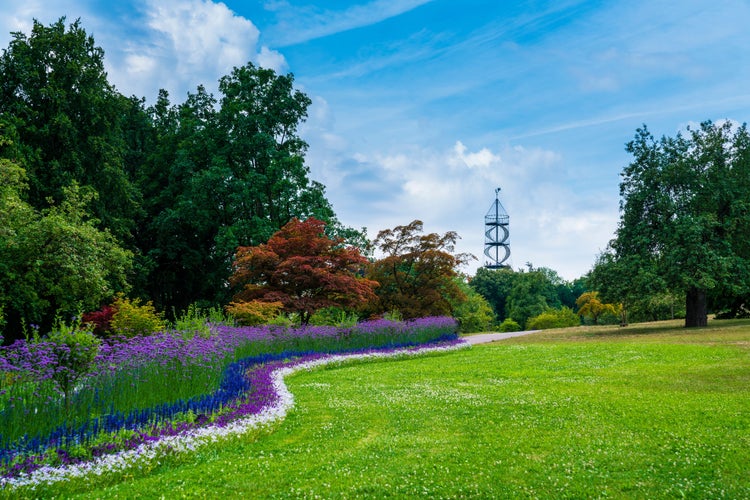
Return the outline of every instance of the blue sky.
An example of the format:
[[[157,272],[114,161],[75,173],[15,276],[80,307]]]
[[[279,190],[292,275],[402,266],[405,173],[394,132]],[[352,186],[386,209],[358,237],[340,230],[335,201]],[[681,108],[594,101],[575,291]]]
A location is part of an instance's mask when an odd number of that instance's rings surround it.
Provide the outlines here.
[[[314,100],[301,133],[310,146],[306,159],[313,178],[327,185],[327,194],[343,224],[367,228],[371,238],[383,229],[421,219],[427,232],[457,231],[461,238],[457,249],[480,258],[463,271],[472,274],[484,261],[483,217],[494,200],[495,187],[502,187],[501,200],[510,216],[512,267],[548,266],[570,280],[585,274],[613,236],[619,217],[619,173],[630,160],[623,147],[643,123],[657,136],[673,134],[703,120],[746,122],[750,117],[750,7],[746,0],[684,1],[576,1],[376,0],[309,2],[294,0],[241,1],[178,0],[1,0],[0,46],[7,47],[11,30],[28,32],[34,17],[47,25],[61,16],[80,20],[104,51],[110,80],[123,94],[145,97],[152,104],[160,87],[167,89],[176,103],[201,84],[216,93],[218,79],[249,60],[281,72],[293,72],[298,87]]]

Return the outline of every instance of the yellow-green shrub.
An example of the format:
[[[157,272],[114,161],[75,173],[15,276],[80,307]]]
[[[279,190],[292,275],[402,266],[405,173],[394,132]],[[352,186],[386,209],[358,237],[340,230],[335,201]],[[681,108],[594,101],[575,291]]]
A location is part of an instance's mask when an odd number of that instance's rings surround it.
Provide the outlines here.
[[[519,323],[514,320],[510,318],[506,318],[499,326],[499,330],[502,332],[512,332],[521,331],[522,329]]]
[[[115,312],[111,321],[111,326],[112,332],[116,335],[122,335],[128,337],[133,337],[138,335],[145,336],[149,335],[155,332],[162,331],[166,328],[166,323],[161,314],[156,311],[151,301],[149,301],[142,305],[140,299],[130,300],[121,296],[118,297],[113,305]]]
[[[528,320],[526,325],[526,329],[531,330],[536,330],[568,327],[575,326],[579,326],[581,323],[579,316],[566,306],[559,309],[550,309]]]

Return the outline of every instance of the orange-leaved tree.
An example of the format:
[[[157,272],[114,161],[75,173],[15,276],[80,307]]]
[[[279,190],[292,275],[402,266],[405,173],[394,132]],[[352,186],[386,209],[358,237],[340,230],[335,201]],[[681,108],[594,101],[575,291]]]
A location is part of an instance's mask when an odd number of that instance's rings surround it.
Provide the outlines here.
[[[373,291],[377,283],[362,276],[366,259],[356,247],[346,246],[342,238],[330,238],[325,233],[325,222],[311,217],[304,221],[294,218],[271,237],[267,243],[252,247],[239,247],[235,255],[234,270],[230,283],[239,290],[234,298],[235,302],[258,300],[265,302],[281,302],[285,312],[299,313],[301,322],[306,325],[314,312],[325,307],[355,307],[375,298]]]
[[[462,302],[467,299],[454,279],[458,274],[457,268],[476,257],[470,254],[454,254],[455,244],[459,237],[456,232],[450,231],[442,235],[436,233],[422,234],[423,222],[414,219],[410,224],[381,231],[373,242],[386,256],[371,264],[368,269],[368,277],[378,282],[380,286],[377,290],[380,312],[398,311],[406,318],[452,314],[452,304]]]

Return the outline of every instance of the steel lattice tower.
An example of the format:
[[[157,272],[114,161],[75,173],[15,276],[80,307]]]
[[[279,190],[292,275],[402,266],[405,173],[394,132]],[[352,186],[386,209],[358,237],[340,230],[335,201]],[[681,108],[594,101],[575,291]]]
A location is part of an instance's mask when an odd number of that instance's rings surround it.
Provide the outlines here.
[[[484,254],[489,258],[484,267],[491,269],[511,268],[505,262],[510,258],[509,231],[509,217],[499,199],[500,188],[495,189],[496,199],[485,216],[485,247]]]

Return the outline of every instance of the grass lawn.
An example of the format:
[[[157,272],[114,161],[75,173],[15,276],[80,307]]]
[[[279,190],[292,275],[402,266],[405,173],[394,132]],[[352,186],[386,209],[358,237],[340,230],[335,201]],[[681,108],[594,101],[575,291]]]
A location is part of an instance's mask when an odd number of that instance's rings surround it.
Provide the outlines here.
[[[115,476],[65,483],[29,494],[42,497],[81,495],[87,498],[273,497],[326,498],[386,497],[565,498],[613,497],[618,498],[750,498],[750,321],[712,322],[707,329],[689,330],[672,323],[547,331],[452,353],[407,360],[358,363],[297,373],[286,380],[297,402],[285,420],[268,429],[256,431],[239,440],[207,446],[194,455],[168,458],[152,471],[129,471]]]

